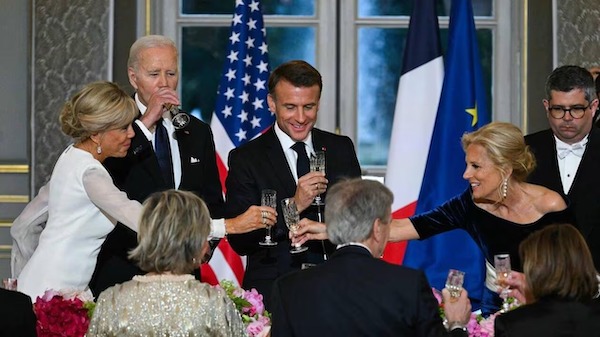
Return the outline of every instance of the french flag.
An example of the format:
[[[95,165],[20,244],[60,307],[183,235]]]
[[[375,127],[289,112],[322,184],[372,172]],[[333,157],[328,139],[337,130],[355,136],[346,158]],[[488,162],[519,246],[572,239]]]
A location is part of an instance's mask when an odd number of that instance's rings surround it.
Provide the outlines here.
[[[397,100],[386,182],[395,194],[394,217],[408,217],[414,212],[420,214],[431,210],[464,191],[469,185],[462,177],[465,167],[461,138],[464,133],[473,131],[490,122],[487,89],[484,85],[471,0],[453,0],[451,8],[447,51],[443,67],[439,43],[438,23],[433,0],[415,2],[415,13],[411,19],[404,63]],[[452,230],[421,241],[415,240],[408,242],[404,252],[389,253],[390,257],[406,266],[424,270],[431,285],[439,289],[443,289],[449,268],[466,271],[464,286],[469,293],[474,311],[478,309],[483,290],[485,275],[485,261],[480,249],[464,230]]]
[[[385,183],[394,194],[394,202],[392,208],[394,218],[405,218],[414,214],[422,182],[444,79],[444,66],[440,39],[438,19],[434,0],[421,0],[414,3],[415,7],[411,16],[397,96]],[[388,243],[382,258],[391,263],[400,264],[403,260],[406,242]]]

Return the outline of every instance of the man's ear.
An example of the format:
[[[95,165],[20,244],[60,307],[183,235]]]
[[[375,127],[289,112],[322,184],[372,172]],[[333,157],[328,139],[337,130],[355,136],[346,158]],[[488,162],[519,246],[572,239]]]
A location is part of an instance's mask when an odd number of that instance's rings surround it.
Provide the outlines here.
[[[137,77],[133,68],[132,67],[128,67],[128,70],[127,70],[129,82],[133,88],[137,91],[138,90],[137,81]]]
[[[267,97],[267,101],[269,109],[271,112],[275,113],[276,109],[276,103],[274,97],[270,94],[268,94]]]

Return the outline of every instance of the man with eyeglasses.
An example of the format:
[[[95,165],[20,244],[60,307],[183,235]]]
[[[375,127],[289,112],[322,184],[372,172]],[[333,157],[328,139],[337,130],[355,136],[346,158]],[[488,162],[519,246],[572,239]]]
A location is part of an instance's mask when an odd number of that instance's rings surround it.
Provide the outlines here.
[[[572,204],[578,228],[586,239],[593,256],[596,268],[600,271],[600,173],[600,129],[594,126],[595,115],[598,107],[598,101],[593,76],[587,69],[577,66],[567,65],[555,69],[546,81],[546,98],[543,102],[550,128],[524,137],[536,157],[537,167],[529,178],[529,182],[545,186],[567,196]]]

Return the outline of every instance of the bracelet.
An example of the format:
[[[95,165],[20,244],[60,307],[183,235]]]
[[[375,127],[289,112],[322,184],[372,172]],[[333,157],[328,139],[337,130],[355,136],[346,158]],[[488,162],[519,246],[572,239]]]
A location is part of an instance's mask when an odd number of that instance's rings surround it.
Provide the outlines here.
[[[223,219],[224,235],[224,237],[227,237],[228,233],[227,228],[227,220],[225,219]]]
[[[460,329],[466,332],[467,332],[467,328],[466,327],[462,322],[458,321],[454,321],[447,323],[447,331],[452,331],[456,329]]]

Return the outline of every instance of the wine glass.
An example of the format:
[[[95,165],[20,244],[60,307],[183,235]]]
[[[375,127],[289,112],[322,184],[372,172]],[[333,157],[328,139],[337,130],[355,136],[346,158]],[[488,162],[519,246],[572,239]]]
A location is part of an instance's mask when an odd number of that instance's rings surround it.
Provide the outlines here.
[[[449,291],[451,298],[456,298],[460,297],[463,288],[464,278],[465,272],[458,270],[454,269],[450,269],[446,280],[445,287]]]
[[[295,235],[299,227],[299,215],[296,203],[294,198],[286,198],[281,201],[282,209],[283,214],[286,225],[292,234]],[[309,248],[299,245],[301,244],[294,244],[290,251],[292,254],[306,251]]]
[[[17,291],[17,279],[15,278],[6,278],[4,279],[3,280],[3,288],[9,290]]]
[[[185,128],[189,123],[190,122],[190,118],[188,114],[180,110],[178,106],[170,104],[165,104],[165,108],[170,112],[171,116],[172,123],[175,129],[178,130]]]
[[[261,206],[268,206],[273,208],[277,208],[276,207],[277,194],[275,190],[269,189],[265,189],[261,191]],[[278,242],[272,241],[271,237],[272,233],[272,226],[267,225],[266,230],[265,238],[258,244],[264,246],[276,246]]]
[[[494,265],[496,272],[496,278],[498,286],[502,288],[500,296],[503,300],[503,303],[501,311],[505,313],[508,309],[508,297],[509,287],[506,282],[511,272],[511,263],[509,254],[498,254],[494,256]]]
[[[315,151],[315,152],[310,158],[310,171],[313,172],[321,172],[325,173],[325,152],[323,151]],[[314,200],[312,204],[312,205],[316,205],[320,206],[325,204],[324,203],[321,196],[317,195]]]

